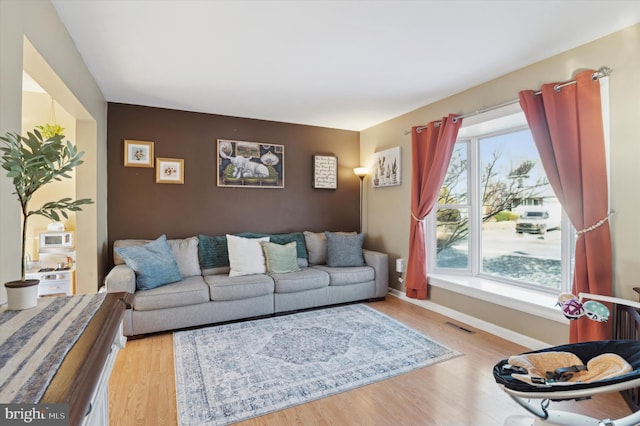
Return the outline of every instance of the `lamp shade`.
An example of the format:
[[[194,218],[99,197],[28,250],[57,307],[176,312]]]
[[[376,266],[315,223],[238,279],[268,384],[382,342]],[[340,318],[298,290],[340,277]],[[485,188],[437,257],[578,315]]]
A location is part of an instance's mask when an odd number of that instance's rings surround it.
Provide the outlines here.
[[[356,167],[358,168],[354,168],[354,173],[359,177],[363,177],[367,175],[368,173],[368,168],[364,167]]]

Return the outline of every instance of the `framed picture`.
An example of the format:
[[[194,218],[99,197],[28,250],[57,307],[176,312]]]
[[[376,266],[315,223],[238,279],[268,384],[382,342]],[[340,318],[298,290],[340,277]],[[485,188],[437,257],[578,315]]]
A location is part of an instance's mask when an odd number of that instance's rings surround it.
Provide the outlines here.
[[[144,167],[153,168],[154,154],[154,142],[131,140],[124,140],[124,166],[129,167]]]
[[[397,147],[376,153],[373,156],[372,173],[372,187],[380,187],[401,185],[401,147]]]
[[[162,158],[156,158],[156,183],[177,184],[184,184],[184,159]]]
[[[313,187],[321,189],[337,189],[337,157],[335,156],[313,155]]]
[[[226,187],[284,188],[284,145],[220,139],[217,142],[217,186]]]

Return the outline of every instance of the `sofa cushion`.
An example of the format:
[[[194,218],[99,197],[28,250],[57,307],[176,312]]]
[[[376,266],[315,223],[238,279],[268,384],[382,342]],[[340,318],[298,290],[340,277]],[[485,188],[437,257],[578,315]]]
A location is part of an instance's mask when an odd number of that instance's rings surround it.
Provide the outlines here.
[[[193,276],[180,281],[145,291],[135,293],[134,304],[134,310],[144,311],[162,309],[184,306],[188,306],[209,302],[209,289],[201,276]]]
[[[299,270],[298,261],[296,251],[296,243],[294,242],[288,243],[283,245],[265,241],[260,243],[264,253],[267,273],[271,274],[276,273],[281,273],[294,272]]]
[[[274,290],[274,282],[268,275],[262,274],[255,274],[232,277],[225,275],[213,275],[205,276],[204,279],[209,287],[209,292],[211,300],[216,301],[226,301],[244,299],[272,294]]]
[[[275,243],[283,245],[292,242],[296,242],[296,256],[301,259],[308,259],[308,254],[303,233],[299,232],[277,234],[255,233],[244,232],[246,233],[240,233],[235,235],[247,238],[252,238],[269,237],[269,241]]]
[[[369,266],[353,267],[333,267],[325,265],[316,265],[311,267],[323,271],[329,274],[330,280],[330,286],[338,286],[349,285],[373,281],[375,278],[375,272],[374,268]]]
[[[260,242],[265,241],[269,241],[269,237],[255,238],[245,238],[227,234],[227,243],[230,267],[229,276],[231,277],[254,274],[262,274],[266,273],[265,257]]]
[[[361,266],[365,265],[362,248],[364,237],[363,232],[354,236],[348,235],[343,235],[331,232],[325,232],[327,239],[327,255],[326,264],[329,266],[339,267],[340,266],[344,267]]]
[[[166,240],[166,236],[164,235],[155,240],[143,245],[128,247],[119,247],[114,250],[119,254],[129,267],[135,271],[136,275],[136,288],[139,290],[146,290],[154,288],[181,280],[182,276],[180,270],[173,254]]]
[[[326,287],[329,285],[329,276],[326,272],[311,268],[304,268],[299,271],[279,274],[272,274],[271,276],[275,283],[275,293],[291,293]]]
[[[229,266],[228,252],[226,235],[216,236],[207,236],[202,234],[198,236],[199,242],[198,251],[200,266],[203,270],[225,267]]]
[[[318,232],[304,231],[303,234],[308,254],[308,265],[321,265],[326,263],[327,245],[327,238],[324,232]],[[336,234],[343,235],[357,235],[357,232],[336,232]]]
[[[194,276],[201,276],[201,272],[198,255],[198,247],[199,241],[197,237],[189,237],[191,238],[179,239],[174,239],[166,240],[175,258],[183,278]]]

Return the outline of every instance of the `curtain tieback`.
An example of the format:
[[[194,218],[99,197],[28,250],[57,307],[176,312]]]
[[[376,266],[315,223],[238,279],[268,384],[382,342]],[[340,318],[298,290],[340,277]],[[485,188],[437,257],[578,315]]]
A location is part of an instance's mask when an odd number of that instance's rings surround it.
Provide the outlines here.
[[[600,220],[595,224],[586,228],[583,229],[576,232],[576,235],[579,235],[595,230],[609,220],[610,217],[616,212],[612,210],[607,216]]]
[[[420,220],[422,219],[420,219],[414,214],[412,210],[410,210],[411,215],[414,220],[418,222],[422,221]]]

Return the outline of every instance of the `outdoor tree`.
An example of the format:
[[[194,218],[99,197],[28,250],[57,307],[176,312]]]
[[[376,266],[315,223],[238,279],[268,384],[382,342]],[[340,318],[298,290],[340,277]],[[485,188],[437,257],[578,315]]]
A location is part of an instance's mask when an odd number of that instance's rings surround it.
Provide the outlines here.
[[[530,182],[530,174],[536,163],[531,160],[525,160],[515,166],[507,173],[502,172],[499,167],[502,153],[496,149],[485,163],[481,175],[479,196],[480,194],[482,209],[481,223],[493,220],[503,212],[509,212],[520,204],[525,199],[538,196],[549,186],[546,177],[537,178],[534,182]],[[452,156],[449,167],[439,194],[438,205],[443,206],[436,211],[436,218],[438,226],[437,247],[437,253],[450,247],[459,241],[467,238],[469,231],[469,217],[467,209],[460,209],[458,205],[468,203],[467,178],[468,162],[457,150]]]

